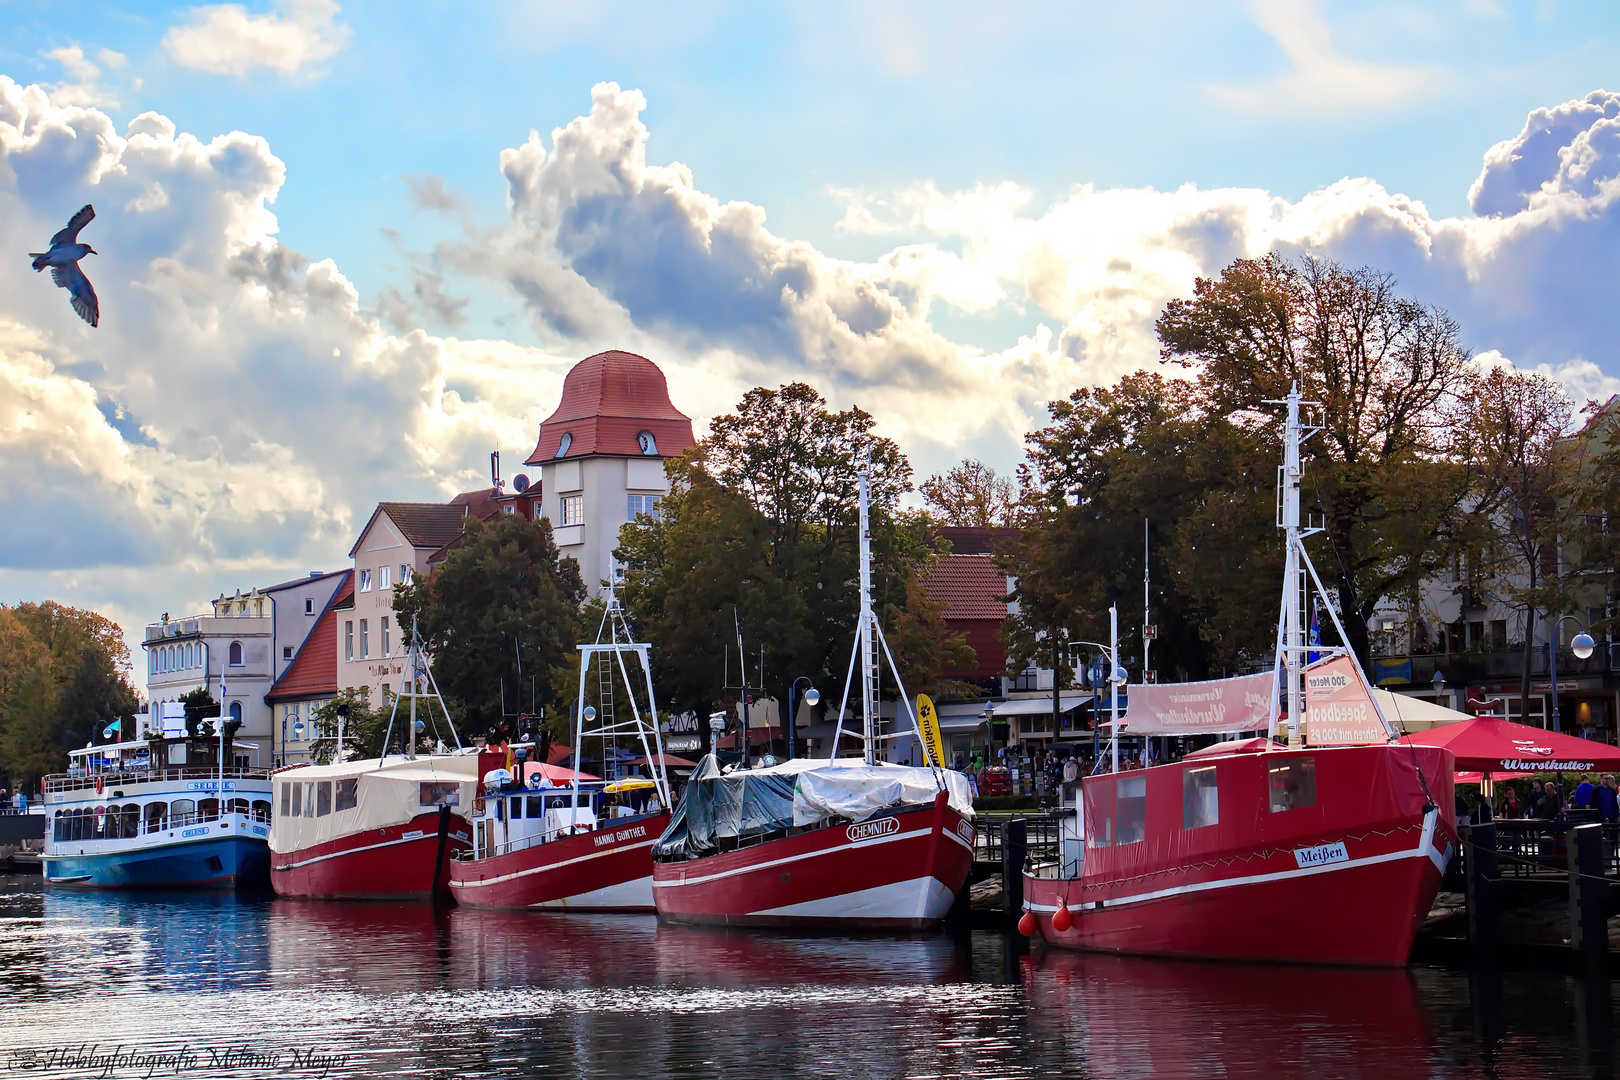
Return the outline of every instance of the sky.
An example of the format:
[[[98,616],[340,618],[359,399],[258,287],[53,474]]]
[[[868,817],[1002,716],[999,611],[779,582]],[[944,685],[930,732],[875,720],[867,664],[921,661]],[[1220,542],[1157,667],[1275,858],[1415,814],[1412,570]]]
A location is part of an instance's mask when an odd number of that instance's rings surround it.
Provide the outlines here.
[[[1620,214],[1620,8],[1556,3],[969,3],[366,3],[302,0],[201,5],[0,2],[0,601],[53,599],[102,611],[132,634],[161,614],[203,611],[212,596],[338,567],[377,500],[441,499],[485,483],[490,449],[515,473],[573,362],[606,347],[633,349],[665,368],[675,403],[703,426],[753,386],[808,380],[836,406],[862,405],[910,456],[920,479],[971,455],[1009,472],[1050,400],[1158,363],[1152,325],[1165,303],[1239,256],[1311,253],[1393,272],[1406,293],[1452,311],[1476,356],[1552,374],[1578,403],[1620,392],[1615,286]],[[84,266],[101,299],[101,326],[90,329],[27,260],[85,202],[97,207]]]

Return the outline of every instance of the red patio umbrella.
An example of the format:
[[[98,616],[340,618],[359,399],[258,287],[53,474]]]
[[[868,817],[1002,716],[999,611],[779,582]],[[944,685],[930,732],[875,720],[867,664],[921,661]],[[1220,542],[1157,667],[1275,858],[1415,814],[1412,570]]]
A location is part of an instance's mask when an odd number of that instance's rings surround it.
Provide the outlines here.
[[[577,776],[584,781],[595,781],[601,779],[590,774],[578,773],[565,767],[526,761],[523,765],[523,780],[525,784],[529,778],[535,775],[541,775],[556,785],[569,784]]]
[[[1441,725],[1402,737],[1399,741],[1416,745],[1443,747],[1453,751],[1456,770],[1493,774],[1558,771],[1581,772],[1620,770],[1620,747],[1592,740],[1578,738],[1493,717],[1477,717],[1472,719]]]
[[[678,756],[666,753],[661,755],[664,768],[680,768],[695,767],[698,763]],[[625,766],[640,766],[652,764],[652,758],[642,756],[625,762]]]

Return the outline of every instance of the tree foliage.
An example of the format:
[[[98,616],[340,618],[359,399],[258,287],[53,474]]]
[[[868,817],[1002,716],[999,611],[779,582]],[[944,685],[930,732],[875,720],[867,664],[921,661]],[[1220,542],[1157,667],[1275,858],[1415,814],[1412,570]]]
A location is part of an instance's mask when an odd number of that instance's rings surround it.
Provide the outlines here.
[[[407,633],[414,617],[432,662],[434,675],[463,737],[485,735],[503,726],[503,710],[513,714],[529,701],[530,676],[536,677],[542,702],[553,705],[559,700],[555,688],[559,670],[572,663],[581,632],[580,613],[586,592],[575,560],[559,556],[548,521],[532,522],[514,515],[502,515],[487,523],[469,520],[462,540],[433,574],[395,588],[394,608],[400,628]]]
[[[341,718],[343,741],[349,759],[376,758],[382,755],[384,738],[397,753],[402,739],[408,743],[410,735],[403,729],[408,719],[403,709],[395,719],[392,733],[387,732],[393,703],[384,701],[373,706],[365,688],[346,688],[314,709],[309,719],[319,734],[310,743],[309,750],[316,764],[327,764],[337,761],[338,734]]]
[[[48,602],[0,606],[0,769],[17,782],[28,783],[67,766],[67,750],[91,743],[107,725],[119,720],[125,737],[133,737],[138,696],[129,681],[128,651],[118,626],[98,613]]]
[[[667,463],[671,487],[656,519],[643,517],[625,527],[616,553],[627,573],[622,597],[639,634],[654,643],[655,676],[670,710],[705,712],[737,701],[736,627],[740,623],[748,656],[748,685],[760,686],[759,648],[765,648],[764,688],[781,702],[797,677],[810,677],[828,696],[844,679],[858,607],[857,508],[858,457],[870,460],[869,500],[873,554],[874,607],[907,625],[888,632],[902,671],[919,669],[909,649],[956,650],[943,626],[913,599],[910,581],[935,556],[920,519],[899,510],[899,497],[911,488],[909,464],[892,441],[872,435],[872,417],[857,408],[834,412],[811,386],[790,383],[776,390],[758,388],[746,394],[734,413],[714,419],[711,436],[682,459]]]
[[[943,473],[932,476],[919,487],[926,506],[944,525],[962,527],[1003,527],[1011,524],[1017,501],[1017,489],[1012,479],[998,475],[995,469],[981,461],[969,458]]]

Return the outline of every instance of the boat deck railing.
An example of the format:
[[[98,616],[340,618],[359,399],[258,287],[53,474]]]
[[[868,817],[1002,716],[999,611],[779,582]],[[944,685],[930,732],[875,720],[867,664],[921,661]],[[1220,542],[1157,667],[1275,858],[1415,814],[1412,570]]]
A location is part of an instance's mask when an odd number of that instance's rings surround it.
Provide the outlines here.
[[[974,819],[975,832],[973,862],[999,865],[1003,857],[1002,833],[1007,822],[1019,817],[1026,823],[1027,857],[1030,861],[1055,860],[1059,857],[1062,821],[1073,816],[1072,811],[1067,813],[1011,814],[1001,815],[977,814]]]
[[[81,774],[51,774],[42,779],[42,788],[47,794],[93,789],[99,779],[105,792],[115,786],[192,780],[203,781],[224,779],[228,781],[246,779],[269,780],[271,770],[229,768],[222,770],[199,766]]]
[[[1567,877],[1569,862],[1569,833],[1576,826],[1601,823],[1603,834],[1602,856],[1604,875],[1620,875],[1620,822],[1603,822],[1598,811],[1571,811],[1555,819],[1494,819],[1498,872],[1501,878],[1513,880],[1559,879]]]
[[[581,826],[559,830],[549,835],[541,833],[496,845],[488,845],[480,855],[471,848],[454,851],[452,859],[462,861],[498,857],[576,835],[610,829],[621,828],[658,815],[654,814],[644,814],[626,818],[600,818],[595,829],[587,829]]]
[[[184,829],[234,816],[264,824],[270,821],[270,813],[228,808],[222,813],[216,809],[170,814],[157,818],[141,819],[125,814],[87,815],[57,817],[53,824],[54,841],[61,843],[131,839]],[[99,830],[94,827],[98,818],[102,824]]]

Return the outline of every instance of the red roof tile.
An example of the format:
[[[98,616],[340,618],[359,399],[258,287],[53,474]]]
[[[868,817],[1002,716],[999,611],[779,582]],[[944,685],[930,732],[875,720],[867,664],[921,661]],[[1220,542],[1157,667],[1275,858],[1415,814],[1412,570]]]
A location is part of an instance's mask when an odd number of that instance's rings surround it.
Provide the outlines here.
[[[559,457],[574,458],[595,454],[641,457],[644,453],[638,441],[639,432],[648,431],[654,436],[658,457],[677,456],[695,444],[691,420],[672,405],[664,373],[651,361],[634,353],[612,350],[583,359],[566,375],[561,401],[556,410],[543,422],[535,451],[524,463],[533,466]],[[557,454],[564,434],[570,437],[565,454]]]
[[[353,571],[344,571],[345,578],[286,670],[264,697],[268,704],[308,700],[313,698],[336,695],[338,689],[336,648],[337,638],[337,608],[344,603],[352,603],[354,595]]]
[[[935,601],[942,603],[946,620],[1004,619],[1007,613],[1007,603],[1002,599],[1009,591],[1006,578],[989,555],[953,555],[942,558],[929,576],[923,579],[923,584]]]

